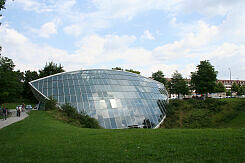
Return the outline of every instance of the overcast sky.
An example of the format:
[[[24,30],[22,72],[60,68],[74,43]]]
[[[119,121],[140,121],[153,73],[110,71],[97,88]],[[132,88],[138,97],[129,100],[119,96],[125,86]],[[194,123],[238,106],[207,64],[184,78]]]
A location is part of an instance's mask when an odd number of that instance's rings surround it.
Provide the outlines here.
[[[7,0],[6,9],[2,13],[0,32],[0,44],[3,48],[3,55],[13,59],[16,65],[16,69],[25,70],[39,70],[48,62],[53,61],[57,63],[61,63],[66,71],[82,69],[101,68],[106,68],[110,69],[113,67],[132,68],[139,71],[145,76],[151,76],[151,73],[161,69],[168,78],[176,70],[182,73],[184,77],[189,77],[191,72],[195,71],[200,60],[209,60],[218,72],[218,79],[229,79],[229,67],[231,70],[233,79],[245,80],[245,0],[13,0]]]

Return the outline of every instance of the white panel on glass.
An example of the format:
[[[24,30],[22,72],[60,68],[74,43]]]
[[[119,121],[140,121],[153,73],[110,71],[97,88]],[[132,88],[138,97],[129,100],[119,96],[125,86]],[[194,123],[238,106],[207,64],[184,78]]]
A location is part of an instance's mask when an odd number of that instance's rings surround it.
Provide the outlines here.
[[[100,104],[101,108],[106,109],[107,108],[105,100],[100,100]]]
[[[117,108],[117,104],[115,99],[110,99],[110,101],[112,108]]]

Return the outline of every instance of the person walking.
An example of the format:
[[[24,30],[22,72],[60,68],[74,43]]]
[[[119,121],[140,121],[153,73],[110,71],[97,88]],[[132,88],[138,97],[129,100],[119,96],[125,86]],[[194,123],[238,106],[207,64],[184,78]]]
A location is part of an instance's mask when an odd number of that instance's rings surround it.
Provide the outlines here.
[[[21,116],[20,115],[20,106],[17,106],[16,109],[17,117]]]
[[[4,106],[2,110],[3,114],[3,120],[6,120],[7,118],[7,110]]]
[[[0,105],[0,115],[2,115],[2,118],[4,121],[3,116],[4,118],[3,113],[3,106]]]

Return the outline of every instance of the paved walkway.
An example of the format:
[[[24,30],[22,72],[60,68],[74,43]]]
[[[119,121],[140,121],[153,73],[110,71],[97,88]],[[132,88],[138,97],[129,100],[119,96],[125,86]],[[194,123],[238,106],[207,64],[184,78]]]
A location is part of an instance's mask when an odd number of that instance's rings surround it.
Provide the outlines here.
[[[7,118],[6,120],[2,120],[1,118],[0,123],[0,129],[5,127],[11,124],[19,121],[24,119],[29,116],[26,112],[21,112],[21,116],[19,117],[16,116],[16,111],[14,110],[10,111],[12,112],[12,116]]]

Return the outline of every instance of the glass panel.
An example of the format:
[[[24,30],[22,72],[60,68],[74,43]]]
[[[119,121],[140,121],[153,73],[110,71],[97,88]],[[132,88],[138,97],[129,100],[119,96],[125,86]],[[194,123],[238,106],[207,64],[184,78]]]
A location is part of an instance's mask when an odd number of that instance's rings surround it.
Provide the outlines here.
[[[111,126],[113,129],[117,128],[115,118],[110,118]]]
[[[58,101],[60,103],[64,103],[64,96],[59,96]]]
[[[84,70],[80,71],[72,72],[46,78],[37,82],[33,82],[34,86],[38,87],[43,94],[48,96],[52,95],[57,97],[59,104],[66,102],[70,102],[76,107],[78,111],[84,110],[91,116],[99,119],[100,124],[107,128],[125,128],[129,125],[146,123],[150,123],[149,127],[157,125],[165,113],[165,102],[167,99],[167,93],[164,86],[150,79],[145,78],[135,74],[125,72],[106,70]],[[39,93],[35,93],[38,99],[44,99]]]
[[[104,118],[106,128],[111,129],[111,126],[109,118]]]
[[[53,90],[52,96],[53,95],[54,96],[58,96],[58,89],[56,88],[51,89]]]
[[[52,93],[52,88],[48,88],[48,97],[53,96]]]

